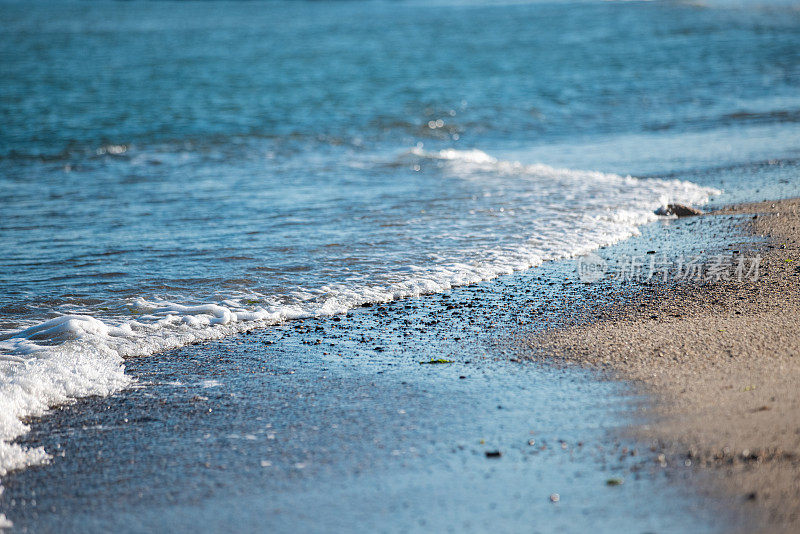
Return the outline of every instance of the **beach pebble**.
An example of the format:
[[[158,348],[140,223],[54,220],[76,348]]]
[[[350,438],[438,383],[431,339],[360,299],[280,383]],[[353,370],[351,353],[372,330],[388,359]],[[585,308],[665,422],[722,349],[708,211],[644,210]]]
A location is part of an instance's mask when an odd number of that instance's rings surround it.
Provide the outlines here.
[[[655,212],[655,214],[661,216],[669,216],[674,215],[678,217],[683,217],[700,215],[704,214],[701,210],[680,204],[676,204],[668,204],[659,208]]]
[[[560,496],[558,493],[554,493],[550,495],[550,501],[556,503],[554,502],[559,502],[560,498]]]

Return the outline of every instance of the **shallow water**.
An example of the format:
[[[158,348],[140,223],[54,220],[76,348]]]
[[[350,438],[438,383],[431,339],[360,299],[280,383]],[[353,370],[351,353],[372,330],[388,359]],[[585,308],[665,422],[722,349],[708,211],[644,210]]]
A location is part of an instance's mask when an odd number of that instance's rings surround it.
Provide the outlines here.
[[[333,315],[367,303],[441,292],[594,250],[637,234],[659,205],[669,201],[718,204],[800,194],[800,11],[788,2],[712,2],[707,5],[673,2],[123,2],[2,2],[0,28],[0,236],[5,250],[0,260],[0,472],[44,460],[53,450],[8,445],[27,428],[20,421],[70,399],[113,394],[132,383],[122,358],[148,355],[293,319]]]

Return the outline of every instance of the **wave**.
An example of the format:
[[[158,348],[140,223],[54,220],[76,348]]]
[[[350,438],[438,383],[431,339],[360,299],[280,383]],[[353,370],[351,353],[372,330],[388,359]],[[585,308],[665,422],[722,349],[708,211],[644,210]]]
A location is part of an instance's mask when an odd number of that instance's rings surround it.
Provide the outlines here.
[[[294,319],[335,315],[368,303],[379,303],[444,291],[534,267],[545,261],[578,256],[637,234],[637,227],[656,219],[653,210],[669,201],[700,205],[718,191],[677,180],[640,179],[601,172],[566,169],[499,160],[479,150],[446,150],[427,152],[418,146],[388,164],[440,164],[449,175],[468,180],[522,181],[521,189],[532,193],[518,197],[521,210],[543,201],[540,191],[550,191],[554,198],[547,202],[554,206],[569,197],[582,199],[584,208],[555,221],[551,231],[514,242],[464,252],[457,260],[428,265],[398,265],[390,275],[357,285],[339,283],[295,292],[290,300],[264,294],[191,305],[139,297],[127,304],[136,313],[131,320],[105,319],[83,315],[63,315],[0,337],[0,477],[11,470],[48,461],[49,455],[41,448],[25,448],[11,442],[29,430],[22,420],[44,414],[50,407],[91,395],[109,395],[129,385],[132,379],[124,373],[125,357],[147,355]]]

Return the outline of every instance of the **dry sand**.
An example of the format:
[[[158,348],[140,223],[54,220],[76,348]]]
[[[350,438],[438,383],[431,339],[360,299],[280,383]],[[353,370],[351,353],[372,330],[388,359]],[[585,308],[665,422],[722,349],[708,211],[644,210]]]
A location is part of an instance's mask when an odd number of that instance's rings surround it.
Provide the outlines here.
[[[736,215],[748,231],[769,238],[745,253],[747,257],[761,254],[759,280],[705,282],[701,284],[673,283],[633,287],[591,311],[593,320],[545,333],[526,340],[532,356],[603,368],[616,377],[634,381],[657,399],[651,421],[633,431],[640,437],[657,443],[670,467],[692,465],[700,491],[720,500],[736,513],[754,520],[760,532],[800,532],[800,293],[800,199],[737,206],[702,216]]]

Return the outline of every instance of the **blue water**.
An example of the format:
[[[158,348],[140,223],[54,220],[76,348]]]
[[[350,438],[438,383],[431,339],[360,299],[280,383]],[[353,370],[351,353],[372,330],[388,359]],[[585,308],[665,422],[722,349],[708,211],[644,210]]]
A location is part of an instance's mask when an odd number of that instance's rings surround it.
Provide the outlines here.
[[[520,161],[627,174],[644,169],[635,159],[608,161],[620,146],[632,144],[662,164],[643,167],[650,175],[673,171],[683,147],[649,148],[655,140],[689,133],[716,164],[731,141],[714,139],[721,131],[738,140],[751,137],[749,128],[767,128],[768,145],[724,155],[727,164],[796,156],[800,110],[800,15],[792,7],[705,8],[677,3],[534,2],[511,5],[435,4],[372,2],[123,2],[3,2],[0,159],[4,255],[0,263],[0,320],[8,332],[64,312],[120,319],[137,296],[195,305],[240,296],[272,306],[296,301],[298,287],[314,292],[335,283],[359,291],[365,285],[418,281],[406,269],[467,263],[481,276],[590,247],[628,232],[628,226],[597,231],[575,219],[635,206],[617,188],[583,189],[586,177],[551,185],[548,173],[531,171],[521,186],[508,177],[498,181],[496,167],[465,169],[432,157],[441,149],[479,150],[497,158],[510,151]],[[519,258],[501,254],[533,238],[542,240]],[[657,203],[664,192],[642,186],[640,204]],[[582,155],[582,147],[607,140],[602,154]],[[500,260],[489,256],[487,248],[499,249]],[[435,280],[447,286],[453,276]]]
[[[70,399],[110,394],[130,384],[124,360],[287,320],[343,313],[360,305],[446,291],[587,252],[635,235],[661,204],[674,201],[702,205],[800,194],[800,10],[791,2],[314,2],[2,2],[0,13],[0,375],[0,471],[42,461],[46,452],[8,445],[27,429],[20,421]]]

